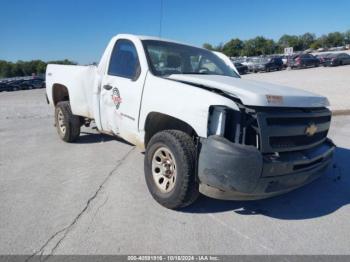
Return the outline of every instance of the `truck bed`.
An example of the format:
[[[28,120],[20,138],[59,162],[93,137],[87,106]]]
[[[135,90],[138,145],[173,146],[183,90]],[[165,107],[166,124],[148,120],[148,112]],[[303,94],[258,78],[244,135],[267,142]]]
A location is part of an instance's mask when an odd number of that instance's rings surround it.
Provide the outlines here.
[[[69,96],[72,112],[73,114],[90,118],[94,118],[93,109],[93,102],[94,86],[98,87],[96,80],[96,67],[94,66],[61,65],[49,64],[46,71],[46,90],[47,94],[50,104],[54,104],[53,89],[57,87],[62,86],[66,87],[69,91]]]

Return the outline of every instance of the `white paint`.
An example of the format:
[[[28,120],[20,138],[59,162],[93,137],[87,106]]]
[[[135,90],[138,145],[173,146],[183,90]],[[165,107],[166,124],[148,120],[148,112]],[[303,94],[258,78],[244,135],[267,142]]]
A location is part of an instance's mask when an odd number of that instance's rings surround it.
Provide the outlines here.
[[[213,75],[172,75],[167,78],[155,77],[149,70],[145,52],[141,40],[148,39],[160,39],[152,37],[138,36],[126,34],[121,34],[112,38],[105,51],[98,66],[82,66],[48,65],[46,73],[47,93],[51,105],[53,105],[52,91],[54,84],[61,84],[68,88],[70,101],[73,114],[95,119],[97,126],[101,131],[112,132],[119,135],[126,140],[139,146],[144,147],[144,129],[147,116],[153,112],[165,114],[182,120],[190,125],[200,137],[206,137],[207,133],[209,106],[214,105],[223,105],[238,110],[237,104],[230,99],[209,91],[179,81],[202,85],[221,90],[233,97],[240,99],[243,104],[253,106],[272,106],[267,103],[266,95],[283,96],[283,107],[316,107],[327,106],[328,102],[326,98],[307,92],[292,88],[253,81],[244,80],[237,78]],[[138,55],[141,68],[141,75],[136,81],[114,76],[108,76],[106,72],[113,47],[118,39],[128,39],[135,45]],[[119,88],[122,103],[117,111],[111,97],[113,90],[108,91],[102,88],[106,83]],[[218,55],[227,63],[227,57],[219,53]],[[235,69],[231,61],[229,65]]]
[[[214,55],[215,54],[224,61],[226,65],[227,65],[231,68],[239,75],[240,75],[234,64],[229,57],[228,57],[224,54],[220,52],[216,51],[213,51]]]

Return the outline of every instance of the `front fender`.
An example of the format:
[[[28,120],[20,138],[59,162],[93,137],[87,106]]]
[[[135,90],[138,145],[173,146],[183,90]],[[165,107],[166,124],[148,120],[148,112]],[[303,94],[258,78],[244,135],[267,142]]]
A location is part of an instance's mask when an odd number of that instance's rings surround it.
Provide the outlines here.
[[[148,74],[146,79],[140,114],[139,129],[144,131],[145,122],[148,114],[152,112],[159,112],[179,119],[191,126],[200,137],[207,137],[209,107],[212,105],[223,105],[236,110],[239,110],[237,104],[232,100],[219,94],[188,84],[182,83]]]

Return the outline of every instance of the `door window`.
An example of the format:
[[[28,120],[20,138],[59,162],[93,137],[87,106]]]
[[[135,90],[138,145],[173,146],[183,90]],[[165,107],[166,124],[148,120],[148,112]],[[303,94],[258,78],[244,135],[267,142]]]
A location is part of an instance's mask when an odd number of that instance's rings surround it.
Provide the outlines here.
[[[138,57],[136,49],[134,45],[131,41],[127,40],[118,40],[114,47],[111,55],[110,62],[108,70],[108,74],[110,75],[123,77],[131,79],[135,79],[139,77],[140,71],[140,66]]]

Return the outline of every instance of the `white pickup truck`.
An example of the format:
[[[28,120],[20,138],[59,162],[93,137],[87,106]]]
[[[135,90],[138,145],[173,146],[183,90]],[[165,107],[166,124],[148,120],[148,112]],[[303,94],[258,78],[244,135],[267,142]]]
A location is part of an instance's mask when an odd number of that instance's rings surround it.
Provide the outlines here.
[[[200,192],[208,196],[221,199],[260,199],[284,193],[299,187],[319,177],[331,163],[335,146],[327,136],[331,118],[328,100],[324,97],[296,89],[253,81],[243,80],[222,57],[207,50],[171,41],[150,37],[121,34],[111,39],[98,66],[48,65],[46,73],[48,103],[55,109],[55,122],[59,136],[66,142],[73,142],[79,138],[81,126],[94,121],[100,132],[116,135],[145,150],[144,172],[148,188],[154,199],[167,208],[181,208],[194,202]]]

